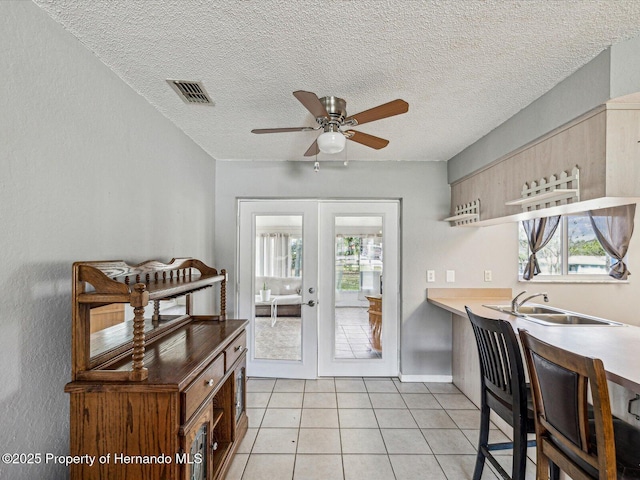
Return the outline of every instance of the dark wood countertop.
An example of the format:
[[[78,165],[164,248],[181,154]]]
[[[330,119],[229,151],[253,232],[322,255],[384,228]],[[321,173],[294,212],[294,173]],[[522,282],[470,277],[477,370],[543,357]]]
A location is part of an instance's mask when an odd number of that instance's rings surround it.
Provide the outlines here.
[[[482,289],[429,289],[426,301],[468,321],[465,309],[466,305],[476,314],[490,318],[497,318],[509,321],[515,330],[525,329],[535,336],[548,343],[579,354],[602,359],[609,380],[635,392],[640,394],[640,327],[630,326],[589,325],[553,326],[542,325],[525,319],[484,307],[485,304],[509,304],[512,298],[508,295],[483,294]],[[458,290],[459,297],[454,290]]]

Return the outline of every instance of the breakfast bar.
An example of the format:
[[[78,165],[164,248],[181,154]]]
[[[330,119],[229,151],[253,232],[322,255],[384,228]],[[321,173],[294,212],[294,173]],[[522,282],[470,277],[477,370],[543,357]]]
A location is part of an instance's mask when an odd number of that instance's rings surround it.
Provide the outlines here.
[[[452,369],[453,383],[475,403],[479,405],[480,375],[474,337],[465,309],[466,305],[476,314],[491,318],[497,318],[509,321],[515,330],[526,329],[533,335],[548,343],[579,354],[599,358],[603,361],[607,376],[609,381],[635,393],[640,393],[640,369],[637,361],[631,360],[637,357],[640,344],[640,327],[625,325],[620,326],[604,325],[558,325],[554,326],[542,325],[521,317],[487,308],[483,305],[500,304],[509,304],[512,298],[511,289],[458,289],[436,288],[427,290],[427,302],[453,313],[453,354]]]

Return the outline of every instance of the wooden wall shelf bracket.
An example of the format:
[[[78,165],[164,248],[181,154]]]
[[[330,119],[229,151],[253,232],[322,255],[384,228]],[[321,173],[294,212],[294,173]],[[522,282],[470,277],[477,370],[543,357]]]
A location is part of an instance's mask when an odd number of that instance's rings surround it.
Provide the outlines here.
[[[551,175],[548,180],[544,178],[523,185],[521,198],[504,202],[508,206],[521,206],[524,212],[580,201],[579,173],[579,169],[576,165],[572,170],[570,175],[563,171],[559,176]]]
[[[480,221],[480,200],[478,199],[469,203],[455,206],[455,215],[442,220],[450,222],[452,226],[467,225]]]

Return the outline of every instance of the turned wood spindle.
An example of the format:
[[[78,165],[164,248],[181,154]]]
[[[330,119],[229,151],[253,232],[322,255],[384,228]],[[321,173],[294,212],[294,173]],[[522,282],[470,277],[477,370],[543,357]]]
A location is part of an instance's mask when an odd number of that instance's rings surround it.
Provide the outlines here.
[[[145,340],[144,325],[144,307],[149,303],[149,293],[146,289],[146,285],[138,282],[134,286],[134,290],[131,295],[131,306],[134,307],[134,317],[132,363],[133,377],[137,380],[142,380],[147,378],[147,370],[144,366]]]
[[[220,292],[221,300],[221,304],[220,309],[221,307],[220,315],[222,319],[226,319],[226,282],[227,276],[226,269],[222,269],[220,274],[224,276],[224,277],[222,281],[221,282]]]

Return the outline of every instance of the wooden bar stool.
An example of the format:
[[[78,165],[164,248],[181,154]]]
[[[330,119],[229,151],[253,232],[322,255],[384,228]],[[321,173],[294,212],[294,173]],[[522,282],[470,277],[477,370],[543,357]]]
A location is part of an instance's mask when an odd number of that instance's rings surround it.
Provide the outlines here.
[[[527,442],[527,434],[535,432],[531,399],[529,387],[526,383],[523,360],[517,338],[510,323],[502,320],[486,318],[473,314],[469,308],[465,307],[473,328],[479,355],[481,375],[481,418],[478,450],[473,480],[480,480],[486,459],[492,464],[504,479],[521,480],[525,478],[527,446],[533,446],[535,442]],[[492,444],[488,442],[491,409],[513,428],[513,442]],[[490,452],[490,451],[513,448],[513,464],[510,477]]]
[[[591,480],[640,479],[640,430],[618,419],[612,417],[605,371],[601,360],[579,355],[548,344],[532,336],[525,330],[519,330],[531,381],[534,405],[537,446],[537,479],[548,479],[549,461],[554,463],[574,480]],[[588,391],[590,391],[593,405],[593,415],[589,414]]]

